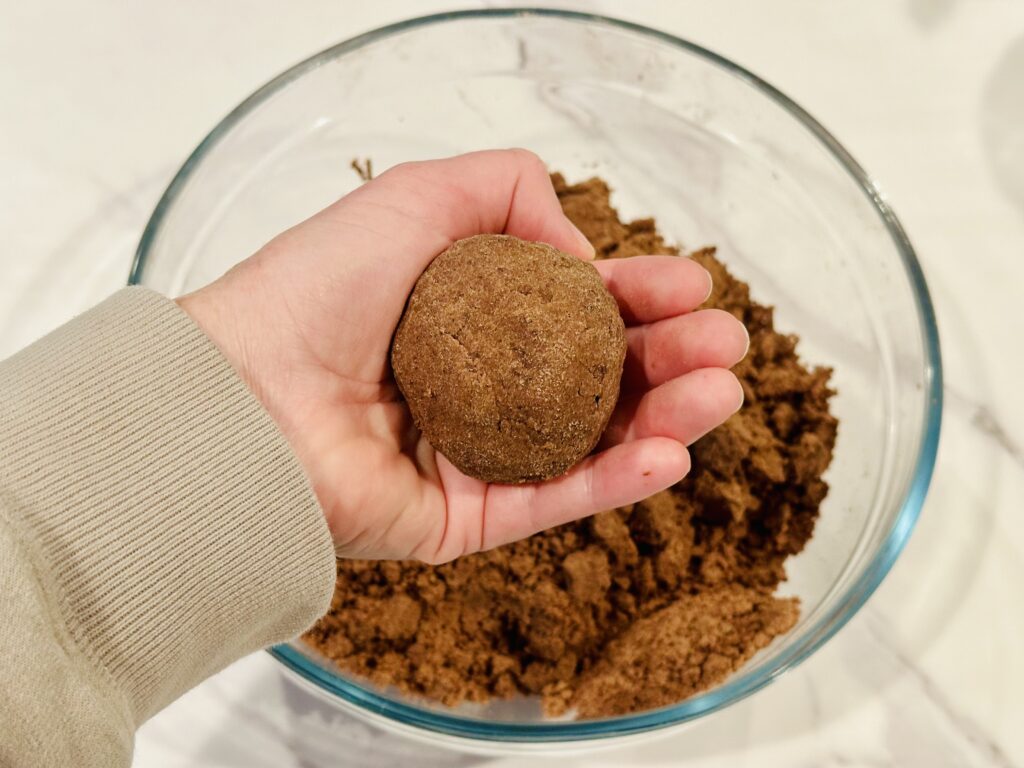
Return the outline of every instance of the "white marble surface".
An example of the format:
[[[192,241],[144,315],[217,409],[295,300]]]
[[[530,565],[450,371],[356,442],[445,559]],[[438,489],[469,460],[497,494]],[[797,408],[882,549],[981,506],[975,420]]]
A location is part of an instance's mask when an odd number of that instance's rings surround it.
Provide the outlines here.
[[[1019,0],[861,0],[857,3],[822,3],[815,0],[567,3],[561,5],[618,15],[688,37],[743,63],[797,99],[830,128],[879,180],[918,249],[937,305],[947,373],[947,405],[937,474],[918,529],[890,576],[862,612],[810,661],[753,697],[679,735],[642,747],[583,757],[530,761],[530,765],[589,766],[951,766],[1024,766],[1024,412],[1019,310],[1024,294],[1024,3]],[[450,7],[442,2],[206,2],[146,3],[106,0],[85,4],[1,1],[0,33],[0,356],[8,354],[120,285],[147,215],[170,176],[207,129],[247,93],[286,66],[342,38],[397,19]],[[330,712],[281,678],[271,660],[262,654],[246,658],[175,703],[139,731],[135,766],[295,766],[468,765],[485,761],[411,747]],[[491,761],[494,768],[513,768],[527,760]]]

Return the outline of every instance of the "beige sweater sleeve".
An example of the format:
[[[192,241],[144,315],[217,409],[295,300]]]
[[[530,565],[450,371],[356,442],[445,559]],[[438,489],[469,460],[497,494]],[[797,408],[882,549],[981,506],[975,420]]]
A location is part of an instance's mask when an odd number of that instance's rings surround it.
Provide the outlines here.
[[[174,303],[148,290],[128,288],[0,365],[0,730],[0,766],[127,766],[135,728],[181,693],[246,653],[299,634],[330,606],[335,556],[326,525],[306,477],[275,425],[208,339]]]

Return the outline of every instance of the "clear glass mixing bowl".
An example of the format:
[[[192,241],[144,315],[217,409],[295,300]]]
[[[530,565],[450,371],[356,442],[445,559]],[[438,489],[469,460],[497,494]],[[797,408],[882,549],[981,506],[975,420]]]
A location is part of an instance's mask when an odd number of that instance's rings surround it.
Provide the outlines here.
[[[479,751],[549,749],[640,736],[702,717],[752,693],[814,652],[857,611],[888,571],[907,539],[924,499],[935,459],[941,412],[941,367],[936,325],[923,276],[907,238],[873,182],[841,146],[806,112],[772,87],[724,58],[671,35],[608,18],[549,10],[490,10],[443,14],[396,24],[346,41],[292,68],[260,89],[229,114],[195,150],[166,191],[142,237],[130,280],[175,296],[210,281],[284,229],[356,187],[360,179],[348,168],[352,158],[370,157],[379,170],[399,162],[504,146],[528,146],[572,181],[599,174],[614,186],[614,201],[625,216],[655,216],[666,235],[687,246],[716,245],[725,263],[751,285],[756,299],[775,305],[778,328],[801,334],[800,352],[807,361],[834,366],[839,438],[828,480],[831,486],[814,537],[803,553],[790,561],[784,592],[802,598],[800,623],[719,687],[668,708],[601,720],[546,722],[531,701],[448,710],[423,704],[345,676],[297,641],[270,651],[288,670],[338,705],[393,729]]]

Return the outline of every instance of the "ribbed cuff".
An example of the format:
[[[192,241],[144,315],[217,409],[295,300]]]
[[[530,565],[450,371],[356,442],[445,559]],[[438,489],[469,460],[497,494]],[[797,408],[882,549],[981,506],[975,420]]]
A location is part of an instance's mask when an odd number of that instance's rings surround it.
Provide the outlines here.
[[[0,365],[0,487],[33,538],[60,593],[58,601],[71,636],[125,693],[138,724],[207,676],[250,651],[298,635],[328,609],[334,581],[334,550],[321,510],[302,469],[274,423],[210,341],[174,303],[149,290],[128,288]]]

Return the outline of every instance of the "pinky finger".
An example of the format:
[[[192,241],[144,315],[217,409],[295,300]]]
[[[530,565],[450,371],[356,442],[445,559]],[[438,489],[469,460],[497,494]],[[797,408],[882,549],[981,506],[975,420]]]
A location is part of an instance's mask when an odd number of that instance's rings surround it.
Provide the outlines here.
[[[564,476],[547,482],[524,486],[494,485],[488,489],[485,505],[481,542],[485,550],[529,536],[539,531],[573,521],[603,511],[636,502],[670,486],[683,478],[690,469],[690,458],[685,446],[673,439],[664,437],[649,437],[614,446],[583,461]]]

